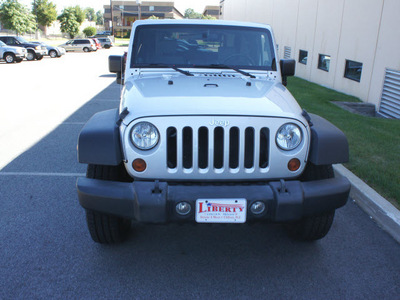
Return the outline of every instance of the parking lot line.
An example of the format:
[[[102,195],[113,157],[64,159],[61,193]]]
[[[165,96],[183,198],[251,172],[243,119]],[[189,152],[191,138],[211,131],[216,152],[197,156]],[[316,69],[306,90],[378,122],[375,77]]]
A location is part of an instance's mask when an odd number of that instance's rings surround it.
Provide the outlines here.
[[[0,170],[0,176],[51,176],[70,177],[77,177],[84,176],[87,174],[83,173],[63,173],[43,172],[1,172]]]

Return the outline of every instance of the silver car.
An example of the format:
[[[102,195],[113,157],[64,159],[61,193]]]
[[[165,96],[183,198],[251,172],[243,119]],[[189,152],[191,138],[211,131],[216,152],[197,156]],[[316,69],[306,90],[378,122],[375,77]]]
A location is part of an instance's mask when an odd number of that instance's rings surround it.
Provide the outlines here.
[[[113,45],[114,47],[114,45],[111,39],[107,37],[99,37],[96,39],[98,39],[102,47],[103,48],[108,49],[112,47]]]
[[[67,52],[70,51],[81,51],[86,52],[97,51],[97,48],[95,44],[92,39],[88,39],[84,38],[86,39],[76,39],[70,40],[64,44],[63,44],[58,47],[64,48]]]
[[[3,59],[7,62],[5,63],[11,63],[15,62],[19,63],[25,58],[27,54],[27,50],[25,48],[21,47],[14,47],[6,45],[4,42],[0,41],[0,60]]]

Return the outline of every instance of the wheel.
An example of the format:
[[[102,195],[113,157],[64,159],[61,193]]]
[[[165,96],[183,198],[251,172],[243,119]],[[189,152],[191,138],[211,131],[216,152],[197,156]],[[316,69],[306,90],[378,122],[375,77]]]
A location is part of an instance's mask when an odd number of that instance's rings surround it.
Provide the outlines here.
[[[38,61],[43,59],[43,55],[36,55],[36,60],[38,60]]]
[[[26,57],[26,59],[29,61],[33,61],[36,57],[36,55],[34,51],[30,50],[29,49]]]
[[[23,59],[21,58],[15,60],[17,64],[18,63],[21,63]]]
[[[8,53],[6,54],[5,54],[4,58],[7,64],[8,63],[13,63],[15,60],[15,55],[12,53]]]
[[[105,44],[104,47],[106,49],[110,49],[110,45],[109,44]]]
[[[57,56],[57,52],[54,50],[50,50],[49,52],[49,56],[52,58],[56,58]]]
[[[230,55],[223,60],[223,64],[234,65],[254,65],[254,63],[251,57],[247,55],[239,53],[235,54]]]
[[[326,236],[330,229],[334,218],[335,210],[312,216],[308,216],[298,221],[286,224],[290,235],[297,239],[305,241],[312,241],[320,239]],[[333,169],[331,165],[325,165],[317,166],[313,164],[309,163],[306,168],[304,172],[300,178],[301,181],[309,181],[323,179],[333,178],[334,174]]]
[[[131,220],[118,217],[86,209],[86,218],[88,229],[92,239],[97,243],[106,244],[110,244],[119,243],[125,240],[131,228]],[[88,165],[86,177],[89,178],[104,180],[127,181],[129,176],[127,174],[123,165],[117,166]]]
[[[86,48],[83,48],[84,53],[85,52],[89,52],[90,51],[89,48],[85,47]]]

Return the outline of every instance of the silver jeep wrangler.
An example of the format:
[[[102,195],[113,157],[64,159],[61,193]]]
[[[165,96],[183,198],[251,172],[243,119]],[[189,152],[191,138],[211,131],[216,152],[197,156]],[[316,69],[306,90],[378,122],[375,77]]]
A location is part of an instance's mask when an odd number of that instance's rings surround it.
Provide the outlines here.
[[[127,56],[109,56],[110,71],[117,73],[117,81],[123,85],[119,109],[105,111],[95,114],[82,129],[78,142],[78,161],[88,165],[86,178],[78,178],[77,186],[80,205],[85,208],[89,231],[94,241],[101,243],[116,243],[125,239],[133,223],[156,223],[179,222],[213,223],[284,222],[292,236],[305,240],[318,240],[327,234],[333,221],[335,210],[346,203],[351,183],[345,178],[334,178],[332,164],[346,162],[348,158],[348,143],[343,133],[325,119],[302,110],[285,86],[287,77],[295,73],[295,60],[279,60],[271,28],[267,25],[240,22],[185,20],[149,20],[134,22]]]

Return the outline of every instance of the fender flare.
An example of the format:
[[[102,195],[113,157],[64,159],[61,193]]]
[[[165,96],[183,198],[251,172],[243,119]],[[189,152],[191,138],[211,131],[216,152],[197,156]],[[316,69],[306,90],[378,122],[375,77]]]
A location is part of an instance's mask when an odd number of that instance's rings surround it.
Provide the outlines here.
[[[122,155],[119,128],[117,124],[119,117],[118,109],[117,108],[96,113],[84,126],[81,131],[78,138],[78,145],[77,150],[78,160],[80,163],[118,166],[123,160]]]
[[[311,132],[311,139],[309,157],[310,162],[316,165],[326,165],[340,163],[344,163],[349,161],[349,148],[347,138],[343,132],[327,120],[315,114],[310,114],[312,125],[310,128]]]

